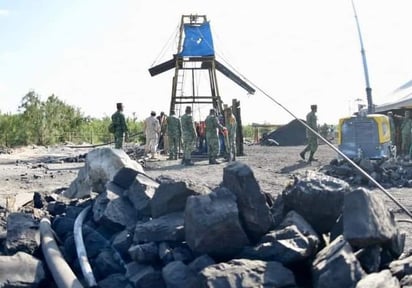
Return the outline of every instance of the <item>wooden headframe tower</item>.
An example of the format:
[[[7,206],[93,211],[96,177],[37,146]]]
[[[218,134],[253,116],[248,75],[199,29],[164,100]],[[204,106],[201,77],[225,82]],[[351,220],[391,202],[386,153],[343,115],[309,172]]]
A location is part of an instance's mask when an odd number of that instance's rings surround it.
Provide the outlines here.
[[[154,76],[174,68],[175,69],[172,84],[172,89],[170,107],[170,111],[175,111],[183,105],[206,104],[210,104],[219,114],[223,114],[223,104],[220,96],[217,79],[216,71],[219,71],[226,76],[245,89],[248,93],[254,94],[255,90],[216,59],[214,49],[212,36],[209,23],[205,15],[182,15],[179,33],[178,46],[177,53],[173,55],[172,59],[149,69],[151,76]],[[202,76],[208,78],[208,85],[199,90],[199,82]]]

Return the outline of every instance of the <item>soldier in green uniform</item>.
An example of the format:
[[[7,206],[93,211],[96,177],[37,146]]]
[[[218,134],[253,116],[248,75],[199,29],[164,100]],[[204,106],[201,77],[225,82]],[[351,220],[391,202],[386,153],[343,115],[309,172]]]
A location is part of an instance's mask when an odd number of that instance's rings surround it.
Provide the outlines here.
[[[304,150],[300,153],[300,156],[304,161],[306,152],[310,152],[310,155],[308,161],[309,162],[318,160],[313,157],[318,147],[318,141],[317,136],[313,132],[308,129],[306,129],[306,135],[308,143]],[[306,117],[306,121],[307,125],[315,131],[317,132],[318,131],[317,122],[317,118],[316,114],[317,110],[317,105],[311,105],[311,112],[308,113]]]
[[[390,111],[387,113],[388,119],[389,117],[390,131],[392,145],[396,145],[395,141],[396,135],[396,129],[394,120],[394,116],[392,111]]]
[[[235,161],[236,155],[236,136],[237,122],[235,117],[233,114],[231,109],[227,109],[227,117],[226,126],[228,133],[228,141],[227,150],[228,156],[227,154],[228,159],[226,160],[231,161]]]
[[[405,112],[404,117],[402,121],[400,129],[401,129],[401,154],[404,155],[409,155],[410,148],[411,144],[411,138],[412,120],[410,117],[410,111],[408,110],[406,111]]]
[[[197,137],[194,123],[192,115],[192,111],[190,106],[187,106],[185,110],[185,114],[181,116],[180,120],[181,122],[182,133],[183,151],[183,155],[182,164],[187,165],[194,165],[194,164],[191,159],[191,154],[194,150],[196,138]]]
[[[123,148],[123,144],[124,138],[125,137],[127,142],[128,133],[128,129],[125,117],[123,113],[123,104],[121,103],[116,103],[117,111],[111,116],[114,132],[115,148],[117,149],[121,149]]]
[[[182,131],[181,122],[179,118],[175,115],[175,111],[171,111],[170,115],[166,119],[166,130],[168,139],[169,151],[169,155],[168,159],[171,160],[177,160],[178,155],[178,151],[181,139]]]
[[[226,132],[226,128],[222,125],[219,123],[219,119],[216,115],[215,109],[211,109],[209,114],[205,120],[206,139],[208,150],[209,164],[221,164],[217,161],[217,157],[219,152],[219,142],[218,129],[224,130],[225,134]]]

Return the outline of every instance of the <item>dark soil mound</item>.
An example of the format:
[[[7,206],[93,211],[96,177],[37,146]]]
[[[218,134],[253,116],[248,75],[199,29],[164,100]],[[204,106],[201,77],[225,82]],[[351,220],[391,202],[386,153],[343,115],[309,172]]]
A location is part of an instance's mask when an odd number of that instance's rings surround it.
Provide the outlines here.
[[[274,145],[281,146],[292,146],[305,145],[307,141],[306,140],[306,128],[297,120],[295,119],[287,124],[275,130],[270,132],[266,135],[265,135],[261,141],[261,145],[274,146]]]

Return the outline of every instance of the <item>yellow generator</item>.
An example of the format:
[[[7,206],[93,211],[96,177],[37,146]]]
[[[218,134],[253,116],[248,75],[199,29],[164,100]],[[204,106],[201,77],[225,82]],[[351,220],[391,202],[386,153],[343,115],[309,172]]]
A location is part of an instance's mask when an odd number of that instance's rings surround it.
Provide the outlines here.
[[[393,147],[391,142],[391,138],[389,118],[385,115],[377,114],[368,114],[370,115],[348,117],[340,119],[337,130],[338,134],[338,147],[341,152],[351,159],[359,158],[378,159],[388,158],[395,156]]]

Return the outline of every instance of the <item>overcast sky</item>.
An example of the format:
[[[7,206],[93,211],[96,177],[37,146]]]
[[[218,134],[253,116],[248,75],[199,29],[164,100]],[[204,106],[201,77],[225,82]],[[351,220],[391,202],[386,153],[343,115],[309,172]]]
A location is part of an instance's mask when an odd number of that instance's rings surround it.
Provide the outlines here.
[[[171,58],[175,50],[174,41],[182,14],[205,14],[210,21],[214,42],[216,57],[254,85],[259,92],[252,96],[218,72],[219,91],[224,102],[230,103],[234,97],[241,101],[243,123],[286,123],[294,119],[268,98],[265,93],[276,99],[299,117],[304,118],[311,104],[318,104],[319,123],[335,124],[339,118],[353,112],[359,99],[366,103],[365,81],[359,42],[351,0],[265,0],[248,1],[242,0],[115,0],[0,0],[0,112],[16,112],[22,98],[29,90],[35,90],[44,100],[53,93],[68,104],[78,107],[87,115],[100,117],[114,113],[116,102],[123,102],[127,116],[135,112],[138,119],[145,119],[153,109],[158,112],[169,110],[173,70],[151,77],[147,69]],[[410,30],[412,26],[412,0],[381,1],[377,0],[355,0],[365,48],[374,102],[378,104],[387,101],[391,92],[412,78],[412,39]]]

